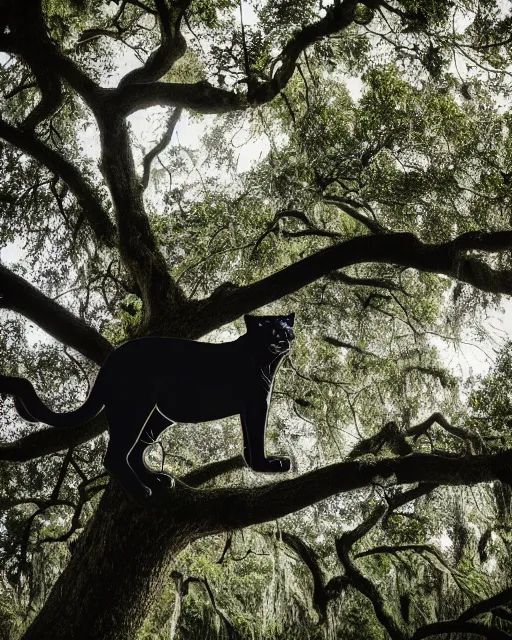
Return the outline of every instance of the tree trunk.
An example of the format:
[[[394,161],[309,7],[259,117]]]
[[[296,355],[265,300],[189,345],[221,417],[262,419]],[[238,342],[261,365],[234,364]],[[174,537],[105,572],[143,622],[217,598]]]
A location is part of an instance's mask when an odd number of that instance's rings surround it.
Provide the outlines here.
[[[201,493],[178,487],[174,492],[162,491],[162,496],[156,496],[143,505],[131,503],[116,483],[112,480],[100,501],[98,508],[79,540],[68,565],[57,581],[41,611],[23,636],[23,640],[71,640],[86,637],[90,640],[129,640],[135,637],[169,575],[172,559],[192,541],[208,533],[200,530]]]

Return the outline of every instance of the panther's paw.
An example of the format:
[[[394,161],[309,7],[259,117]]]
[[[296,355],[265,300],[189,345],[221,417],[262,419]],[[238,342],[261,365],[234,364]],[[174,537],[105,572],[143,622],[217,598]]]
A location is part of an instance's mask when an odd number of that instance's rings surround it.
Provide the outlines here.
[[[267,461],[272,468],[273,472],[286,472],[290,470],[291,466],[291,460],[289,457],[281,456],[272,456],[267,458]]]
[[[257,463],[253,463],[249,465],[254,471],[266,473],[280,473],[289,471],[291,467],[291,462],[290,458],[281,456],[270,456],[261,461]]]
[[[169,474],[165,472],[154,472],[153,474],[161,485],[163,485],[169,489],[175,489],[175,479]]]

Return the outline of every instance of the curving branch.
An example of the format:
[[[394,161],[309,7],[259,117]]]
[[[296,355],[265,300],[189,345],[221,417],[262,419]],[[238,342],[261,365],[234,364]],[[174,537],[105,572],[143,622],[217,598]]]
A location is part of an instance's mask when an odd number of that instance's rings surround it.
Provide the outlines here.
[[[198,490],[203,496],[202,504],[204,526],[212,534],[270,521],[297,511],[336,494],[343,493],[364,487],[383,479],[391,479],[396,485],[420,483],[457,486],[475,484],[500,479],[507,482],[512,474],[512,449],[495,454],[464,456],[455,459],[429,454],[413,454],[399,458],[387,458],[376,461],[349,461],[326,466],[294,478],[254,488],[239,487],[196,490],[191,490],[179,483],[177,487],[185,501],[192,500],[195,505],[200,497]]]
[[[98,364],[102,364],[113,348],[109,341],[79,318],[50,298],[46,296],[24,279],[0,264],[0,308],[8,309],[19,313],[33,322],[61,343],[72,348]]]
[[[493,626],[471,621],[475,617],[498,609],[512,600],[512,588],[510,587],[489,598],[483,600],[471,606],[456,619],[437,622],[425,625],[416,630],[410,640],[419,640],[430,636],[448,633],[465,633],[479,635],[494,640],[510,638],[510,635]],[[409,544],[395,546],[383,545],[359,553],[354,557],[358,558],[381,553],[390,553],[394,555],[406,551],[411,551],[422,554],[430,554],[457,579],[453,570],[436,547],[428,544]]]
[[[54,113],[61,104],[63,99],[62,84],[60,78],[49,70],[39,48],[49,41],[44,25],[40,2],[33,2],[30,11],[36,20],[27,19],[27,7],[19,3],[12,3],[9,8],[3,6],[2,10],[6,15],[6,20],[17,46],[17,53],[19,53],[30,68],[36,80],[36,86],[42,95],[39,102],[23,121],[22,128],[28,131],[33,131],[37,125]]]
[[[185,577],[179,572],[173,569],[171,576],[176,585],[177,595],[178,609],[175,608],[175,614],[173,614],[173,619],[177,618],[178,613],[181,609],[181,599],[189,594],[189,584],[200,584],[205,590],[210,600],[214,612],[218,615],[224,626],[228,638],[237,637],[236,629],[222,609],[218,606],[212,589],[206,577],[201,578],[193,576]],[[171,636],[171,640],[174,638],[174,631]]]
[[[191,4],[191,0],[182,0],[171,3],[170,7],[166,0],[154,0],[159,24],[161,41],[156,50],[152,52],[143,66],[128,73],[120,81],[119,86],[124,86],[135,83],[149,83],[159,80],[186,51],[186,41],[180,31],[181,22],[187,8]]]
[[[280,299],[337,270],[356,264],[379,262],[427,272],[443,274],[487,292],[512,294],[512,270],[496,270],[484,263],[481,259],[468,255],[468,251],[495,252],[509,250],[512,240],[512,231],[494,232],[472,232],[463,234],[453,240],[439,244],[424,243],[411,233],[395,233],[360,236],[325,248],[269,276],[249,285],[232,289],[221,294],[214,295],[203,301],[203,309],[198,312],[198,324],[205,332],[235,319],[248,312]]]
[[[305,26],[294,34],[274,61],[272,77],[269,81],[249,87],[248,97],[250,104],[262,104],[270,101],[283,90],[294,73],[297,61],[302,53],[311,45],[346,28],[354,22],[355,12],[358,2],[354,0],[346,0],[337,2],[326,8],[326,15],[317,22]],[[279,62],[280,66],[276,68]]]
[[[281,536],[283,543],[293,550],[306,566],[310,572],[313,580],[313,605],[319,617],[319,625],[325,622],[327,614],[327,606],[330,601],[341,596],[349,584],[349,579],[345,576],[336,576],[327,582],[324,576],[318,559],[313,549],[297,536],[288,532],[282,532]]]
[[[57,176],[61,178],[70,188],[83,210],[84,216],[99,242],[110,247],[115,245],[116,229],[91,186],[87,182],[82,174],[68,161],[62,156],[28,131],[23,131],[0,119],[0,138],[25,152],[44,165]]]
[[[181,116],[182,112],[182,108],[175,108],[167,123],[166,130],[160,141],[145,155],[143,162],[143,172],[142,183],[143,189],[146,189],[149,183],[151,164],[155,157],[157,157],[166,147],[170,142],[177,124]]]
[[[386,423],[378,432],[356,444],[348,456],[350,460],[366,454],[376,455],[386,446],[397,455],[407,455],[414,450],[406,439],[411,438],[415,443],[419,437],[427,432],[433,424],[438,424],[446,431],[456,438],[463,441],[466,445],[467,454],[486,452],[487,448],[480,435],[463,428],[451,425],[441,413],[435,412],[429,418],[418,424],[411,427],[404,431],[393,421]]]
[[[61,79],[65,80],[71,87],[77,91],[88,105],[92,107],[99,107],[100,99],[105,92],[90,78],[68,57],[61,53],[49,36],[43,13],[41,0],[33,0],[29,6],[20,2],[11,2],[5,9],[7,23],[10,29],[9,38],[2,36],[2,40],[7,40],[7,47],[11,41],[14,46],[13,53],[22,57],[27,64],[33,71],[42,89],[43,97],[38,113],[31,117],[35,121],[47,114],[50,106],[55,98],[49,99],[48,93],[56,95],[55,90]]]
[[[396,556],[400,553],[410,551],[422,555],[429,554],[436,558],[437,561],[451,573],[453,572],[453,568],[448,563],[439,550],[434,545],[430,544],[410,543],[412,544],[396,545],[380,545],[355,554],[355,558],[367,557],[371,555],[385,554],[389,554]]]
[[[393,516],[395,511],[402,506],[425,495],[427,495],[436,489],[439,485],[432,483],[420,483],[416,487],[395,494],[389,502],[389,508],[383,518],[382,525],[384,529],[388,526],[390,517]]]
[[[466,429],[452,425],[449,422],[440,412],[436,412],[424,421],[408,429],[406,433],[407,437],[412,437],[415,441],[422,435],[428,432],[431,426],[436,423],[442,427],[446,432],[458,439],[466,442],[468,453],[487,451],[487,447],[481,437],[478,433],[474,433]]]
[[[293,74],[299,57],[308,47],[321,40],[346,28],[353,23],[357,4],[357,0],[345,0],[327,8],[326,15],[316,22],[305,26],[292,36],[274,61],[270,71],[271,79],[265,82],[259,82],[254,78],[247,79],[248,89],[246,94],[217,88],[204,80],[195,84],[146,82],[122,84],[121,90],[116,97],[120,109],[125,115],[146,107],[160,105],[182,106],[204,113],[220,113],[264,104],[274,99],[286,86]]]
[[[471,606],[462,614],[457,618],[461,621],[467,621],[479,615],[486,613],[511,602],[512,600],[512,587],[509,587],[489,598],[480,601]]]
[[[376,587],[357,567],[350,556],[350,552],[354,544],[370,531],[379,521],[386,511],[386,506],[378,505],[368,517],[359,525],[336,539],[335,544],[338,557],[352,586],[369,599],[374,609],[377,618],[393,640],[405,640],[405,633],[398,624],[395,617]]]
[[[34,73],[37,80],[36,87],[41,91],[41,100],[23,121],[22,128],[28,131],[33,131],[37,125],[53,114],[62,103],[63,97],[61,82],[57,79],[47,75],[41,68],[34,68]]]
[[[265,231],[255,240],[252,252],[253,256],[265,238],[271,234],[276,234],[280,232],[280,221],[287,218],[295,219],[303,223],[306,228],[305,230],[296,232],[281,231],[285,237],[296,237],[302,235],[313,235],[322,237],[337,238],[341,237],[340,233],[319,228],[311,222],[304,212],[296,210],[283,210],[277,212],[274,217],[267,225]]]

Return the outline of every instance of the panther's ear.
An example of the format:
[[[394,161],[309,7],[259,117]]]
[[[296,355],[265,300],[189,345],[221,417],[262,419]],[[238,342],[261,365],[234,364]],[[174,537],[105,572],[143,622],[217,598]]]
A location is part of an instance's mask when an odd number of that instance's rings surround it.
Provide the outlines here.
[[[290,315],[286,316],[287,323],[291,328],[294,325],[295,313],[291,313]]]

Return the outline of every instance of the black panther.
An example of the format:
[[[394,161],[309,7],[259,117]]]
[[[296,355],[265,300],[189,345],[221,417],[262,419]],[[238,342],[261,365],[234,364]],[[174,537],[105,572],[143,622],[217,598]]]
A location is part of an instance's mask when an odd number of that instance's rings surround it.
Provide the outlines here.
[[[79,409],[66,413],[55,413],[40,400],[30,382],[22,378],[0,376],[0,391],[15,395],[15,406],[21,417],[30,422],[41,422],[58,427],[74,426],[85,423],[104,410],[109,426],[110,438],[103,465],[135,500],[150,496],[156,482],[174,483],[169,475],[150,471],[144,463],[144,451],[170,425],[177,422],[196,423],[215,420],[238,414],[241,418],[244,444],[244,459],[249,467],[258,472],[284,472],[290,470],[290,458],[265,455],[265,432],[274,379],[280,363],[289,350],[293,339],[294,314],[286,316],[244,316],[247,332],[235,341],[215,344],[172,338],[150,337],[131,340],[123,344],[110,354],[98,373],[95,383],[86,401]]]

